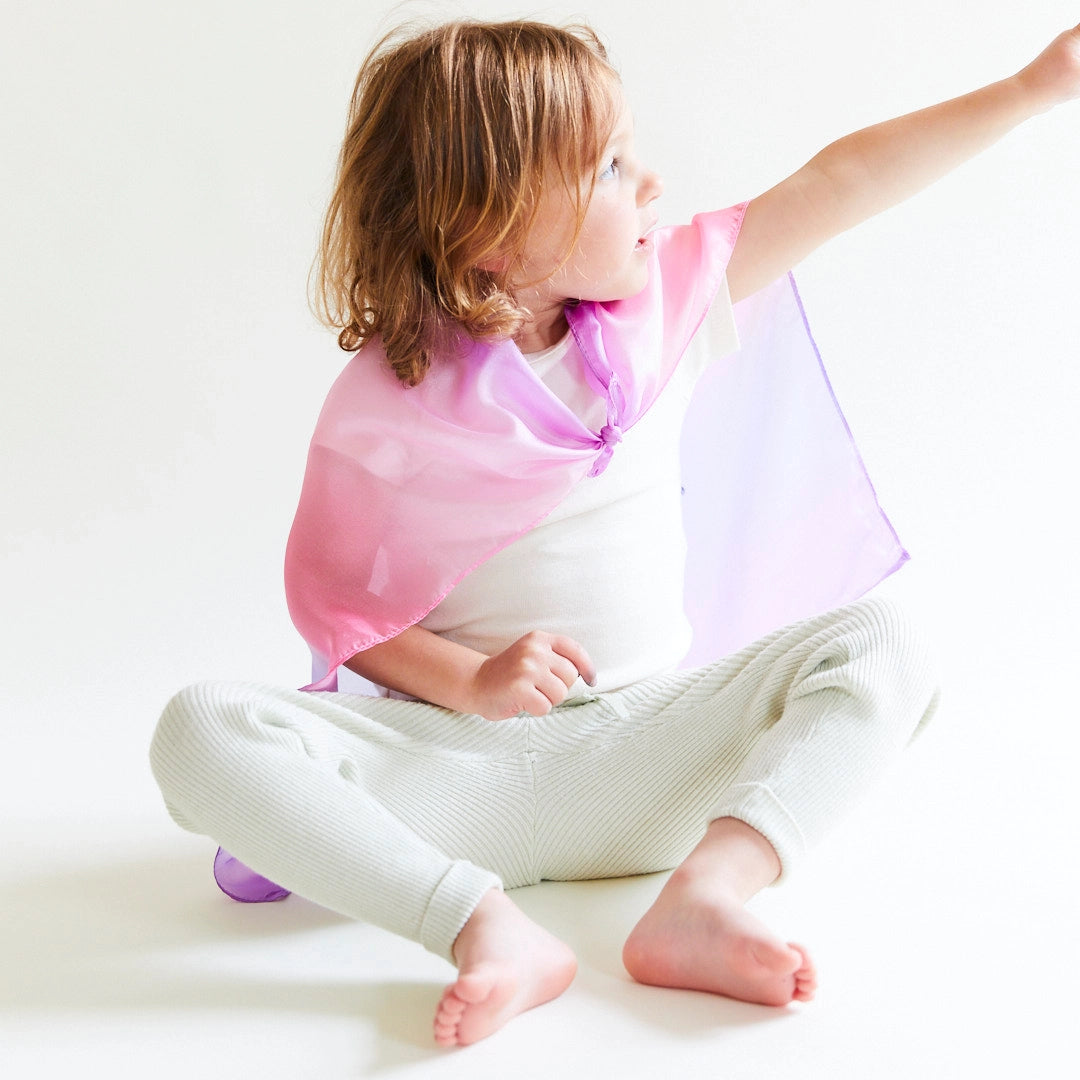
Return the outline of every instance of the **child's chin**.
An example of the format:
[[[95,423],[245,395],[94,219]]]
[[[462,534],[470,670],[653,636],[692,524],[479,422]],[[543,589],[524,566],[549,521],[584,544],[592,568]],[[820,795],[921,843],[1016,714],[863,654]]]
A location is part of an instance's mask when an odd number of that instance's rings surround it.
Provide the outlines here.
[[[649,272],[646,264],[643,260],[637,272],[624,274],[619,281],[610,283],[606,288],[598,287],[587,295],[578,298],[599,303],[609,303],[629,299],[641,292],[648,282]]]
[[[631,276],[627,283],[626,287],[622,290],[618,299],[628,299],[638,294],[644,289],[648,282],[649,275],[647,266],[643,262],[640,272]]]

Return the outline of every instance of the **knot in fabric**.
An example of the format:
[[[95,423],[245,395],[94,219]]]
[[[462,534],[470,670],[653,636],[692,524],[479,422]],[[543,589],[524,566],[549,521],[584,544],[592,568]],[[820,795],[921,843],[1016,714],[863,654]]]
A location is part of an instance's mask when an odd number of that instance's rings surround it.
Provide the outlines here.
[[[597,476],[605,471],[613,455],[614,447],[622,441],[623,434],[621,429],[618,425],[606,424],[601,429],[599,433],[601,444],[599,452],[588,474],[591,478]]]
[[[622,441],[623,434],[621,428],[616,425],[606,424],[601,429],[599,433],[601,439],[606,447],[613,447]]]

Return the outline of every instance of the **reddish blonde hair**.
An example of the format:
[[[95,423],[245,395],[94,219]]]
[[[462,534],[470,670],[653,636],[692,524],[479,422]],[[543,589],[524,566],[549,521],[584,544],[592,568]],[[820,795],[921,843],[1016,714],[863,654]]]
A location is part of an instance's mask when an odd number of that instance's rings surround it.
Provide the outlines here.
[[[355,85],[336,180],[313,273],[315,311],[325,323],[339,329],[338,345],[351,352],[378,335],[396,375],[409,386],[422,380],[433,358],[463,331],[475,338],[508,337],[518,330],[526,314],[516,302],[510,282],[545,184],[557,177],[569,193],[577,211],[577,236],[591,192],[590,183],[614,123],[608,90],[617,77],[596,34],[585,26],[562,28],[532,22],[480,23],[459,21],[404,36],[398,30],[381,40],[363,63]]]

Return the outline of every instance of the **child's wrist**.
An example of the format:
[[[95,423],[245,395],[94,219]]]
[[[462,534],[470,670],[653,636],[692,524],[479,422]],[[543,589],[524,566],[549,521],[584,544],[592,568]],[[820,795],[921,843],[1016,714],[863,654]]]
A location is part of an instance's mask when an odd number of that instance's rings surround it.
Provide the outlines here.
[[[1011,81],[1026,100],[1031,115],[1048,111],[1056,106],[1077,98],[1080,94],[1080,26],[1060,35],[1038,56],[1014,76]]]
[[[475,654],[475,659],[470,658],[470,662],[461,670],[456,695],[457,700],[453,707],[460,712],[483,716],[485,707],[482,679],[482,669],[485,662],[490,658],[482,654]]]
[[[1023,114],[1022,118],[1026,119],[1047,112],[1062,102],[1051,90],[1037,74],[1026,67],[1010,78],[1003,81],[1002,86],[1015,99],[1018,110]]]

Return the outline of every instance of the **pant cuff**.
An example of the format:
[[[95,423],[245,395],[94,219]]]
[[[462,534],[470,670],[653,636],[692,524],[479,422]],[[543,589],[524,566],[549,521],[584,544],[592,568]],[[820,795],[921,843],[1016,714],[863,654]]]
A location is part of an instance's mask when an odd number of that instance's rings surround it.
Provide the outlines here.
[[[459,933],[486,892],[492,888],[502,889],[502,883],[497,875],[464,861],[455,861],[439,882],[428,903],[420,928],[420,943],[429,950],[453,963],[452,947]]]
[[[785,879],[806,848],[805,838],[791,814],[768,787],[759,783],[735,784],[726,791],[723,801],[715,805],[709,813],[709,821],[724,817],[731,817],[741,820],[763,835],[775,850],[781,865],[781,873],[774,884],[778,884]]]

